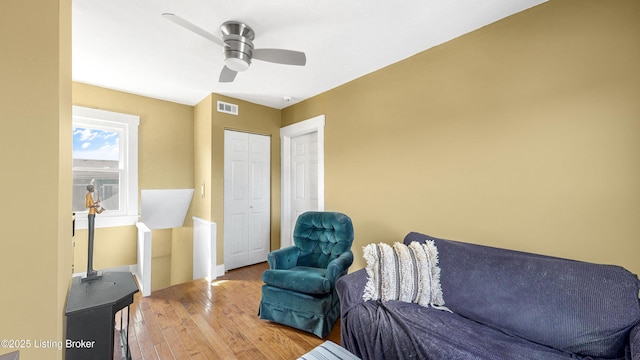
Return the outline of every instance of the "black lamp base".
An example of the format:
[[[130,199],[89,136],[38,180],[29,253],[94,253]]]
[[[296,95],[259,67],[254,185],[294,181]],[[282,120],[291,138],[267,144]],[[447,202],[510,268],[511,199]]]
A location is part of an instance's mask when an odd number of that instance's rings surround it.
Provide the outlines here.
[[[100,271],[94,271],[96,270],[88,272],[86,276],[81,278],[81,282],[86,282],[91,281],[98,280],[102,278],[102,272]]]

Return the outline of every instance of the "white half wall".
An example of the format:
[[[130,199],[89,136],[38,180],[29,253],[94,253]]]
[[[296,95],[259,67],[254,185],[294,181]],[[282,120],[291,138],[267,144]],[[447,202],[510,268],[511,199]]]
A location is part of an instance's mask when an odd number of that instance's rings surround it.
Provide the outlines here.
[[[152,251],[152,232],[143,222],[137,222],[136,226],[138,230],[137,245],[137,264],[135,273],[139,284],[142,296],[149,296],[151,293],[151,273]]]
[[[198,279],[205,278],[212,280],[216,278],[218,274],[224,274],[224,265],[221,273],[216,264],[216,223],[205,220],[194,216],[192,217],[194,225],[193,236],[193,279]]]

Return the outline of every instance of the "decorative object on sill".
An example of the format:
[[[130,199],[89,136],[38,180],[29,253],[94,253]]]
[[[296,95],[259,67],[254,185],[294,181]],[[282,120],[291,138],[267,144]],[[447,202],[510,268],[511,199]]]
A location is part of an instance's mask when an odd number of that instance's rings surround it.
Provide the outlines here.
[[[86,276],[82,278],[82,281],[90,281],[99,279],[103,276],[100,273],[93,269],[93,254],[94,240],[95,218],[96,214],[101,214],[105,209],[100,204],[100,199],[99,192],[95,191],[94,185],[92,184],[87,185],[87,192],[85,202],[85,207],[89,209],[88,212],[88,255],[87,272]],[[93,194],[95,192],[97,197],[94,201]]]

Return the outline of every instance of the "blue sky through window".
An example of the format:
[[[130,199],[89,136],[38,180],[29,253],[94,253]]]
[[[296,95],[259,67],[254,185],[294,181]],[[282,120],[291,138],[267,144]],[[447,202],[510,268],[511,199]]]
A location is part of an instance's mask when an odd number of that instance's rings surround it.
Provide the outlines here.
[[[115,131],[77,127],[73,127],[73,159],[99,160],[119,160],[119,133]]]

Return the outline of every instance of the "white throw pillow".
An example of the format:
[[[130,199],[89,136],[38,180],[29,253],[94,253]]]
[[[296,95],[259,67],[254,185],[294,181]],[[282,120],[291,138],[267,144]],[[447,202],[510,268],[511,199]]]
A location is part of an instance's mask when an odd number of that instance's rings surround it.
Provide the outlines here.
[[[444,305],[443,293],[440,283],[440,269],[438,265],[438,251],[433,241],[427,241],[423,243],[413,242],[408,245],[397,242],[392,246],[385,243],[371,244],[364,247],[364,257],[367,262],[366,270],[368,279],[363,296],[363,300],[376,300],[385,301],[396,300],[414,303],[427,307],[431,306],[439,309],[448,310]]]

